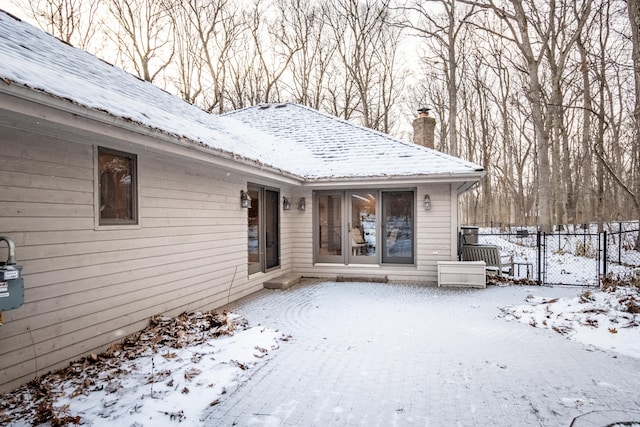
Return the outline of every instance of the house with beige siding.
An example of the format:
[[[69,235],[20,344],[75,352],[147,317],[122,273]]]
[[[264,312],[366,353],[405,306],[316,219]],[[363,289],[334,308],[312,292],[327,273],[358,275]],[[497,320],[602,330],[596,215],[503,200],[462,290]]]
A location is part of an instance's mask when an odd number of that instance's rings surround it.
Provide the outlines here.
[[[2,312],[0,331],[0,391],[6,391],[84,355],[105,349],[109,344],[146,326],[150,315],[219,308],[284,277],[360,277],[435,284],[438,261],[457,258],[458,196],[476,183],[484,173],[479,166],[417,144],[402,141],[302,106],[288,103],[259,105],[220,116],[212,115],[0,11],[0,235],[13,240],[24,283],[24,304]],[[415,123],[418,133],[433,134],[432,118],[422,117]],[[8,256],[6,248],[0,245],[0,260]]]

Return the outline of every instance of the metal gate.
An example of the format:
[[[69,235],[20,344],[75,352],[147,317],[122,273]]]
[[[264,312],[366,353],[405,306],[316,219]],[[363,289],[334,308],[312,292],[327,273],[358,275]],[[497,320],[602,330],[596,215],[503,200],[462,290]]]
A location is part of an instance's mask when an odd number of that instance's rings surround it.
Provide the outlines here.
[[[575,233],[558,232],[554,233],[538,233],[538,280],[541,285],[599,286],[601,277],[607,274],[606,254],[607,242],[606,232],[600,233]]]

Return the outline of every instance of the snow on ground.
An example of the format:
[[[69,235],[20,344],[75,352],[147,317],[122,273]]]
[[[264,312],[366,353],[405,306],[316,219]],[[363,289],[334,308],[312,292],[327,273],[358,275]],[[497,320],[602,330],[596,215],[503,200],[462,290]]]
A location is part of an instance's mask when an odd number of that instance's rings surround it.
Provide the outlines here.
[[[0,424],[13,426],[81,424],[91,426],[105,425],[146,426],[201,426],[207,409],[223,400],[226,393],[237,387],[270,358],[281,342],[290,340],[283,333],[259,326],[249,327],[247,320],[235,315],[209,312],[187,314],[171,319],[160,316],[152,318],[150,327],[141,333],[129,337],[103,354],[91,356],[71,364],[68,368],[43,377],[0,397]],[[615,287],[611,292],[576,288],[576,298],[546,298],[534,295],[538,287],[533,286],[523,305],[500,307],[488,291],[474,294],[474,304],[493,306],[500,317],[525,323],[557,333],[590,346],[605,349],[640,358],[640,330],[638,326],[640,309],[640,287]],[[344,300],[352,298],[347,288],[343,288]]]
[[[640,290],[636,287],[626,287],[610,291],[603,291],[583,290],[576,298],[566,299],[551,299],[534,296],[535,291],[526,298],[526,304],[501,308],[504,318],[517,320],[535,327],[550,329],[571,339],[593,347],[610,350],[640,359]]]
[[[152,318],[152,325],[140,334],[129,337],[103,354],[94,355],[72,364],[67,368],[47,375],[0,397],[0,425],[20,426],[39,425],[88,425],[159,426],[172,425],[195,426],[202,425],[201,417],[207,408],[218,403],[222,396],[248,378],[250,372],[265,362],[272,351],[278,348],[280,342],[289,338],[276,331],[257,326],[250,328],[245,320],[232,314],[208,312],[185,314],[173,319],[158,317]]]
[[[501,308],[506,319],[515,319],[535,327],[550,329],[584,344],[640,358],[640,275],[640,268],[609,263],[609,278],[605,279],[609,291],[600,291],[593,288],[599,284],[594,282],[597,277],[595,252],[598,245],[597,236],[589,235],[559,235],[548,239],[547,244],[552,246],[547,261],[547,281],[553,283],[569,283],[592,286],[579,292],[573,299],[555,299],[549,300],[535,296],[534,287],[531,295],[526,299],[528,304]],[[480,235],[481,243],[497,245],[517,263],[531,263],[531,268],[537,268],[537,249],[535,245],[535,234],[512,241],[497,235]],[[630,261],[640,259],[638,252],[633,250],[631,245],[627,243],[623,256]],[[524,271],[518,272],[516,263],[515,278],[523,278]]]
[[[45,376],[0,397],[0,424],[13,426],[82,424],[87,425],[165,426],[170,425],[199,426],[207,409],[223,400],[226,394],[247,379],[258,367],[267,362],[280,343],[291,338],[277,331],[258,326],[249,328],[247,320],[233,314],[209,312],[185,314],[172,319],[161,316],[152,317],[150,327],[112,347],[105,353],[91,356],[70,364],[68,368]],[[609,350],[640,359],[640,273],[632,267],[626,267],[626,279],[607,279],[607,290],[576,287],[575,298],[550,298],[536,296],[537,287],[531,286],[529,295],[521,305],[501,307],[488,293],[476,293],[476,304],[495,307],[496,313],[505,320],[519,321],[538,328],[544,328],[591,347]],[[552,259],[552,271],[568,270],[571,275],[580,276],[589,261],[566,252],[558,252]],[[492,242],[521,262],[534,261],[528,247],[491,236]],[[345,291],[344,299],[354,297]]]

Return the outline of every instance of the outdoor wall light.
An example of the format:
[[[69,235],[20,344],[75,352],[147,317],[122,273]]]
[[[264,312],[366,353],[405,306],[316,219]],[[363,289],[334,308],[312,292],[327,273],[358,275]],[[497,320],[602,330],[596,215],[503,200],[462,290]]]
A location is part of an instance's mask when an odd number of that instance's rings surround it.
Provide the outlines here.
[[[241,200],[240,198],[242,208],[251,208],[251,199],[248,193],[243,190],[241,190]]]
[[[283,197],[283,210],[290,210],[291,208],[291,206],[290,199],[286,197]]]
[[[426,210],[430,210],[431,208],[431,203],[430,196],[427,194],[426,193],[424,200],[423,205],[424,203],[424,209]]]
[[[298,205],[298,209],[301,211],[305,211],[306,207],[306,202],[304,197],[302,198],[301,198]]]

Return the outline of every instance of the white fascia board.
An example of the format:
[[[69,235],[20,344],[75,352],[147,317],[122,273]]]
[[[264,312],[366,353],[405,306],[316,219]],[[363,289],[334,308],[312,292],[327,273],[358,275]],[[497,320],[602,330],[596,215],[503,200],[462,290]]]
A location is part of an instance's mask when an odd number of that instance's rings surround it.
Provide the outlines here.
[[[479,184],[480,180],[475,180],[471,181],[466,181],[457,186],[457,194],[460,195],[464,193],[473,189],[473,188]],[[483,173],[483,178],[485,174]]]
[[[32,119],[44,128],[46,124],[54,125],[60,128],[74,129],[81,132],[100,136],[100,140],[119,140],[138,146],[144,150],[173,156],[184,157],[224,169],[289,185],[300,185],[303,179],[289,173],[258,164],[250,159],[237,158],[233,154],[212,149],[201,143],[160,131],[101,111],[88,109],[69,100],[58,97],[14,83],[6,85],[0,82],[0,109]],[[78,135],[76,142],[88,143]]]
[[[478,182],[485,174],[485,172],[456,173],[447,174],[440,174],[417,176],[375,177],[356,177],[328,179],[311,179],[307,180],[303,183],[303,187],[316,188],[339,188],[343,187],[352,188],[369,188],[374,187],[379,188],[405,186],[411,186],[429,184],[446,184],[461,183],[457,186],[459,193],[466,191]]]

